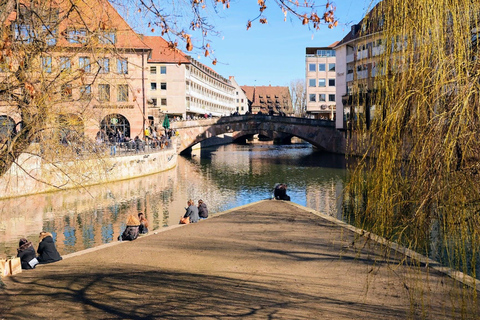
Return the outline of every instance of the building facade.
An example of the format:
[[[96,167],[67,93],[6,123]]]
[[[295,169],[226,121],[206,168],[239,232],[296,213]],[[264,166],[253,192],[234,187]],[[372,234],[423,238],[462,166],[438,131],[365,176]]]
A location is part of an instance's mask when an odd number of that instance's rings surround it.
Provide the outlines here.
[[[363,19],[357,24],[352,26],[350,32],[336,45],[335,49],[337,61],[337,81],[336,96],[337,112],[336,125],[337,129],[352,130],[356,125],[358,121],[363,121],[368,128],[375,114],[375,109],[374,100],[376,92],[375,83],[375,77],[384,75],[383,60],[383,56],[385,49],[385,41],[382,34],[383,20],[382,15],[377,15],[378,5]],[[402,47],[399,39],[396,48]]]
[[[245,113],[249,112],[248,99],[245,93],[241,87],[239,86],[234,77],[235,76],[229,76],[229,79],[232,84],[235,88],[235,96],[236,112],[241,115],[245,114]]]
[[[207,66],[186,55],[182,51],[171,47],[167,41],[157,36],[146,36],[142,39],[153,49],[148,60],[147,99],[149,116],[157,123],[164,115],[177,116],[184,119],[195,117],[202,117],[206,115],[221,116],[229,115],[236,111],[235,96],[235,88],[231,81],[224,78]]]
[[[11,15],[7,25],[10,29],[14,52],[8,59],[3,59],[0,69],[0,82],[3,89],[0,104],[0,123],[2,132],[15,133],[27,119],[26,112],[29,108],[33,110],[41,105],[49,110],[44,120],[54,129],[60,123],[70,123],[76,134],[94,139],[98,132],[103,131],[107,134],[118,131],[129,137],[142,134],[144,125],[145,102],[143,89],[145,76],[142,65],[146,65],[150,49],[106,0],[88,0],[74,5],[68,1],[42,2],[43,7],[33,8],[25,7],[23,13]],[[29,90],[21,85],[14,87],[13,77],[20,72],[25,74],[25,85]],[[28,97],[28,91],[35,93],[29,104],[22,105]],[[39,53],[38,49],[39,43],[46,46]],[[40,19],[32,18],[34,9]]]
[[[270,86],[241,86],[249,101],[249,109],[252,114],[284,115],[293,115],[293,110],[290,92],[288,87],[278,86]]]
[[[318,119],[323,119],[334,120],[336,113],[336,56],[334,48],[337,42],[327,47],[310,47],[306,48],[306,56],[305,60],[306,68],[306,113],[307,117]]]

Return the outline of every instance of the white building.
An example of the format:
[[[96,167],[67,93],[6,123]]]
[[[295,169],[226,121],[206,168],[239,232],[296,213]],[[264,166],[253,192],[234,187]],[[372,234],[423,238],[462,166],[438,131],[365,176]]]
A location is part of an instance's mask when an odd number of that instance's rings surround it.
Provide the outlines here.
[[[334,47],[337,42],[327,47],[310,47],[306,48],[306,90],[307,102],[306,109],[307,117],[318,119],[335,119],[336,107],[336,59]]]
[[[249,111],[248,103],[248,99],[245,93],[241,87],[239,86],[234,77],[235,76],[230,76],[229,79],[232,84],[235,88],[235,97],[236,111],[240,114],[242,115]]]
[[[166,40],[157,36],[144,36],[144,41],[153,49],[148,61],[147,100],[149,104],[149,115],[157,124],[164,114],[185,118],[190,117],[202,117],[206,114],[214,116],[220,116],[229,115],[236,111],[236,103],[235,86],[228,80],[224,78],[207,66],[186,55],[178,49],[171,48]]]

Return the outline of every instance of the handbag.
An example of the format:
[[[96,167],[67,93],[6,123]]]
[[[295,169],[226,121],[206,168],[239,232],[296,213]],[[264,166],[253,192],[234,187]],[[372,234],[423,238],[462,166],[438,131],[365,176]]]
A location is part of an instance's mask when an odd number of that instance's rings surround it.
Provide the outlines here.
[[[18,257],[17,257],[9,260],[10,268],[10,275],[14,275],[22,272],[21,261],[22,260]]]
[[[180,220],[180,224],[189,224],[190,222],[190,217],[182,217]]]
[[[0,259],[0,276],[3,277],[10,275],[10,263],[9,265],[8,260],[2,259]]]

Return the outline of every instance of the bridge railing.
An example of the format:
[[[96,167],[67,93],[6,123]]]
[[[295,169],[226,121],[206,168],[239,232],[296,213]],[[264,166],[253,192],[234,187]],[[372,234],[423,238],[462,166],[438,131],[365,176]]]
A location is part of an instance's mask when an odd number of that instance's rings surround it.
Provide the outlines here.
[[[253,114],[248,115],[244,115],[226,116],[218,118],[190,120],[172,123],[172,128],[182,128],[204,126],[219,124],[238,123],[251,121],[270,122],[282,123],[294,125],[302,125],[313,126],[330,127],[335,128],[335,121],[330,120],[316,119],[302,118],[298,117],[280,116],[261,115]]]

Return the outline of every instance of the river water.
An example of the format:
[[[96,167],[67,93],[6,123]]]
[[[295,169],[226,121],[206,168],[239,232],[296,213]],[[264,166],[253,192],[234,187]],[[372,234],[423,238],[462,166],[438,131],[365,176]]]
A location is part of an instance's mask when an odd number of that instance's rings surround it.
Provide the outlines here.
[[[125,222],[128,215],[144,212],[150,223],[150,230],[177,224],[189,198],[196,202],[202,198],[207,205],[211,214],[271,197],[274,183],[284,182],[288,184],[288,194],[294,202],[341,219],[341,197],[346,173],[344,156],[318,152],[308,144],[276,145],[266,144],[238,145],[233,144],[194,151],[189,158],[179,157],[177,167],[168,171],[145,177],[73,190],[68,190],[0,201],[0,258],[15,255],[19,239],[26,236],[37,248],[38,242],[38,233],[43,230],[53,233],[59,252],[63,255],[114,241],[125,227]]]

